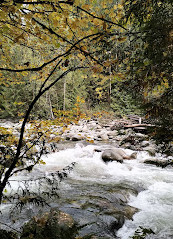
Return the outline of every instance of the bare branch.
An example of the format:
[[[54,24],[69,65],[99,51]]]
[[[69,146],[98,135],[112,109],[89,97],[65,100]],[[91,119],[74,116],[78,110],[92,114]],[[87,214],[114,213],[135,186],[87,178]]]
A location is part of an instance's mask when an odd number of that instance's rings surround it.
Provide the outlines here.
[[[25,45],[27,44],[21,43],[17,43],[20,45],[32,50],[33,51],[38,51],[39,49],[34,48],[30,46]],[[15,40],[4,34],[1,35],[6,38],[7,38],[12,41],[15,42]]]
[[[46,66],[50,64],[55,61],[61,57],[63,57],[64,55],[64,57],[69,55],[72,49],[75,48],[80,49],[80,48],[76,46],[81,42],[87,39],[92,37],[99,36],[103,35],[103,33],[97,33],[93,34],[86,36],[81,39],[80,39],[71,46],[66,52],[59,55],[55,57],[49,61],[42,64],[41,66],[33,68],[17,69],[13,69],[0,67],[0,70],[3,71],[17,72],[32,71],[37,71],[41,70]],[[84,54],[89,54],[87,53],[86,53]],[[83,52],[85,52],[84,50]]]
[[[125,29],[123,30],[128,30],[126,28],[119,24],[111,21],[104,18],[98,17],[94,15],[82,8],[78,6],[77,5],[77,9],[78,9],[86,13],[94,18],[98,19],[105,22],[109,23],[113,25],[115,25],[119,27]]]
[[[21,4],[32,5],[37,5],[44,4],[42,5],[46,4],[50,5],[54,3],[50,1],[32,1],[34,2],[30,1],[17,0],[13,0],[15,4],[17,3]]]
[[[20,168],[16,170],[12,173],[11,173],[10,177],[11,176],[19,172],[21,172],[25,170],[27,171],[31,171],[35,165],[39,162],[40,159],[43,154],[44,150],[43,151],[43,147],[40,152],[40,154],[36,161],[31,165],[27,166],[23,168]]]
[[[18,69],[3,68],[0,67],[0,70],[3,71],[17,72],[32,71],[39,71],[41,70],[46,66],[57,60],[59,58],[65,55],[66,53],[59,55],[55,57],[49,61],[42,64],[41,66],[32,68]]]
[[[56,65],[53,70],[45,80],[40,88],[39,93],[41,92],[47,82],[53,74],[57,68],[58,66],[62,61],[62,58]]]
[[[24,4],[29,5],[38,5],[42,4],[40,5],[44,4],[42,5],[46,4],[51,5],[56,3],[49,1],[32,1],[34,2],[30,1],[18,0],[14,0],[14,3]],[[63,4],[73,5],[73,1],[72,0],[68,0],[66,1],[58,1],[58,4],[64,3]]]
[[[5,226],[17,232],[17,233],[21,233],[19,232],[21,231],[17,230],[9,225],[3,222],[0,222],[0,224]]]
[[[68,42],[67,43],[72,45],[73,46],[74,44],[68,40],[57,33],[52,29],[48,27],[34,18],[32,19],[36,22],[41,26],[42,26],[43,29],[46,29],[52,34],[63,40],[64,42]],[[88,52],[84,50],[80,47],[77,46],[77,44],[75,44],[75,48],[81,51],[84,55],[84,56],[88,56],[94,61],[98,64],[103,66],[102,63],[101,63],[94,57]],[[99,34],[101,34],[100,32]]]

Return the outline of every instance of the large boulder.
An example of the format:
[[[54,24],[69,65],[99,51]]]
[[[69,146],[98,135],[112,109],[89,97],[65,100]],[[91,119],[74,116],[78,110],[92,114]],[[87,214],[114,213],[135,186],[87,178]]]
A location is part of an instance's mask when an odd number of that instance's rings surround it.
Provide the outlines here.
[[[112,161],[116,161],[122,163],[123,161],[123,159],[136,159],[136,155],[137,155],[135,152],[130,155],[127,155],[123,149],[119,148],[115,148],[113,149],[109,149],[105,150],[102,154],[102,158],[104,162]]]
[[[76,234],[77,234],[77,227],[73,219],[70,215],[60,211],[56,209],[53,209],[49,212],[45,213],[40,217],[33,217],[29,222],[24,225],[22,233],[20,238],[23,239],[33,238],[36,239],[68,239],[74,239]]]

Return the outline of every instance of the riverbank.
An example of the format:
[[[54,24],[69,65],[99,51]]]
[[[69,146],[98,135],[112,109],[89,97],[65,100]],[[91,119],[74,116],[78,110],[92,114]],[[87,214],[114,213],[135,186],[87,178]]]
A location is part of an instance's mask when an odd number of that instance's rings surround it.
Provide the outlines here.
[[[113,147],[133,150],[134,151],[144,151],[148,152],[150,156],[154,156],[159,153],[162,154],[162,159],[168,160],[167,164],[166,162],[160,163],[160,159],[155,158],[151,163],[156,165],[165,167],[170,164],[170,160],[172,160],[172,157],[168,155],[164,155],[162,152],[163,145],[161,144],[158,145],[155,140],[153,140],[150,133],[154,125],[143,123],[141,118],[137,116],[132,116],[127,119],[115,119],[103,118],[87,120],[83,119],[77,122],[77,124],[72,123],[68,126],[52,124],[50,121],[48,125],[44,122],[41,126],[41,122],[33,123],[35,124],[29,123],[26,126],[25,141],[28,142],[34,138],[37,139],[38,135],[36,134],[42,134],[45,140],[45,144],[47,152],[51,153],[70,147],[76,142],[80,142],[86,145],[91,144],[99,145],[107,143],[112,145]],[[22,122],[14,123],[10,121],[0,120],[0,127],[4,127],[12,133],[15,137],[19,138]],[[171,142],[169,146],[170,152],[173,151],[173,144]],[[147,163],[150,163],[150,158],[148,158]]]

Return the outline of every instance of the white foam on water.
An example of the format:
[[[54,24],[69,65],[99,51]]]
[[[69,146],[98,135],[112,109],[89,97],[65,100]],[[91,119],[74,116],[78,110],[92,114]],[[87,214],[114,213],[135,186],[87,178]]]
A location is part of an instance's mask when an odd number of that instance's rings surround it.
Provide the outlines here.
[[[156,234],[149,237],[149,238],[166,239],[173,238],[173,168],[167,168],[163,169],[155,166],[145,164],[142,162],[150,156],[145,152],[138,152],[136,160],[124,160],[124,163],[112,162],[105,164],[101,159],[101,152],[96,152],[93,150],[97,147],[93,145],[84,146],[80,144],[76,144],[74,148],[64,150],[42,157],[43,161],[45,161],[46,165],[37,165],[35,171],[48,173],[62,170],[64,168],[74,162],[76,162],[74,169],[69,175],[68,177],[74,180],[97,182],[107,184],[115,185],[118,183],[127,183],[130,185],[137,185],[145,189],[136,196],[130,196],[129,205],[138,208],[139,212],[134,215],[133,220],[126,220],[124,226],[119,230],[117,235],[122,239],[127,239],[134,234],[135,230],[140,226],[152,229]],[[128,153],[131,153],[131,150],[124,150]],[[24,175],[19,176],[19,180],[23,178]],[[17,188],[17,183],[13,185]]]
[[[173,219],[173,183],[157,182],[150,186],[147,190],[140,192],[137,197],[131,197],[129,204],[139,209],[139,212],[135,214],[132,221],[126,221],[126,222],[122,229],[119,230],[118,235],[123,239],[127,239],[134,234],[135,229],[141,226],[145,228],[150,228],[157,234],[149,237],[150,238],[173,238],[173,227],[172,223]]]

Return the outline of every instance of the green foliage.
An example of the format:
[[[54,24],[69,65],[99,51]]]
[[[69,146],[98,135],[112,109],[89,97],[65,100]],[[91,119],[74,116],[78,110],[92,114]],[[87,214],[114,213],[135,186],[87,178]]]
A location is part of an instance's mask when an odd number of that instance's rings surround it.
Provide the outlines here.
[[[128,93],[128,92],[123,89],[120,89],[123,87],[118,87],[117,83],[112,90],[111,99],[112,99],[111,104],[111,108],[114,110],[115,114],[115,115],[123,117],[130,114],[141,114],[140,107],[138,102],[135,102],[134,98],[129,94]]]
[[[146,118],[159,126],[156,131],[156,135],[160,134],[160,139],[163,140],[169,141],[168,136],[172,137],[173,133],[172,125],[173,125],[172,117],[173,109],[173,99],[172,94],[173,90],[172,85],[172,66],[171,62],[173,57],[172,39],[173,19],[173,5],[172,1],[145,1],[141,0],[133,1],[128,1],[125,7],[125,12],[126,12],[124,20],[131,25],[134,33],[124,45],[124,49],[129,51],[128,63],[126,69],[128,69],[124,87],[142,106],[146,115]]]
[[[16,147],[18,142],[17,137],[15,137],[11,131],[3,127],[0,127],[0,179],[2,178],[3,174],[5,171],[7,167],[9,167],[12,162],[13,158],[15,154]]]
[[[135,234],[131,237],[129,238],[136,239],[145,239],[146,237],[147,236],[153,234],[155,234],[152,229],[144,228],[140,226],[137,230],[136,228]]]
[[[0,229],[0,238],[3,239],[18,239],[18,235],[15,233],[11,231],[7,231],[2,229]]]

